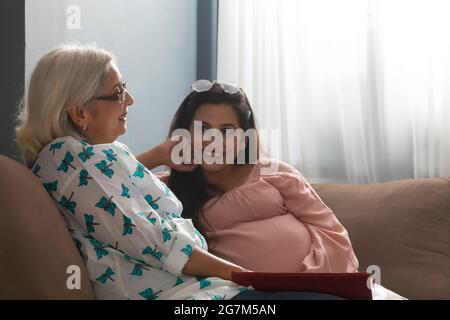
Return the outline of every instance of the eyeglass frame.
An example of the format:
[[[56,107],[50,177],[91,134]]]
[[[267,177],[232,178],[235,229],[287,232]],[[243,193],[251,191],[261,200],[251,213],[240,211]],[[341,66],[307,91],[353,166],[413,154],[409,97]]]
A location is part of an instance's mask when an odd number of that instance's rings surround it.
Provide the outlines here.
[[[88,101],[83,104],[85,105],[92,102],[96,100],[102,100],[111,101],[120,102],[120,104],[124,104],[124,103],[126,99],[127,88],[127,84],[128,83],[125,82],[121,83],[120,91],[114,94],[106,96],[101,96],[94,98],[89,99]],[[119,99],[120,96],[122,96],[122,99]]]

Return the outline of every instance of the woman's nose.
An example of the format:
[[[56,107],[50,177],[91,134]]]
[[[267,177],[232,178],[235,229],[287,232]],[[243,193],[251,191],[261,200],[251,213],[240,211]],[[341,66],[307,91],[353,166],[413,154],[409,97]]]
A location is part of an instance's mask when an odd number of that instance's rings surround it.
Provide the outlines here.
[[[134,100],[135,101],[133,96],[127,91],[126,92],[125,105],[129,106],[134,104]]]

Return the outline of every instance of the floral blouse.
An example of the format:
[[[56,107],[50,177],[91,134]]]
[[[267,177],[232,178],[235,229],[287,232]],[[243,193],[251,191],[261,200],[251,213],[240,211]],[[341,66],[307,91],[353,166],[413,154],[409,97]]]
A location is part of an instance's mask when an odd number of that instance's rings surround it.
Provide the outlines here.
[[[39,177],[45,188],[57,204],[66,222],[67,226],[86,265],[97,299],[230,299],[246,288],[229,281],[217,278],[200,278],[183,275],[181,271],[190,257],[195,246],[207,250],[206,241],[193,226],[191,220],[181,218],[182,205],[163,182],[157,178],[137,160],[126,146],[118,141],[108,144],[91,145],[85,141],[69,136],[53,140],[41,151],[33,167],[33,172]]]

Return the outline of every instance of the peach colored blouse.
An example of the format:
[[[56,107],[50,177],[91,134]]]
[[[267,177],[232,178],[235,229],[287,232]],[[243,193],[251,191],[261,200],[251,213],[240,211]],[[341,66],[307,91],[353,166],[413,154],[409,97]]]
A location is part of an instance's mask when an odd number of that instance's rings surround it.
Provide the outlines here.
[[[264,272],[356,272],[358,268],[358,261],[355,255],[347,232],[337,219],[331,209],[326,206],[303,176],[295,169],[282,161],[265,159],[264,166],[261,161],[255,165],[246,181],[240,186],[218,197],[209,200],[205,205],[200,219],[210,252],[250,270]],[[274,173],[264,173],[266,165],[279,168]]]

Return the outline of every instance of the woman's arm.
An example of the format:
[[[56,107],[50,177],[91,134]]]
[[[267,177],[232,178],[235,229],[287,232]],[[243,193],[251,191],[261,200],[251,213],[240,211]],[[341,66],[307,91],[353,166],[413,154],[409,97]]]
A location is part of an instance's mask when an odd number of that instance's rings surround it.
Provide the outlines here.
[[[286,206],[290,211],[308,230],[311,236],[312,244],[310,251],[300,266],[300,271],[313,272],[354,272],[358,271],[358,261],[354,253],[347,231],[338,220],[331,209],[326,206],[311,186],[298,171],[283,163],[280,163],[280,172],[276,175],[266,177],[266,181],[270,183],[279,191],[283,198]]]
[[[162,165],[169,166],[169,167],[178,171],[193,171],[197,165],[193,164],[182,164],[178,165],[174,164],[171,158],[172,150],[180,141],[168,139],[156,147],[155,147],[137,156],[136,159],[146,167],[150,170]]]
[[[150,170],[162,165],[166,165],[167,161],[164,158],[163,150],[161,150],[161,145],[159,145],[137,156],[136,159],[147,168]]]
[[[231,280],[231,272],[242,272],[247,270],[228,261],[224,260],[205,251],[197,247],[195,247],[190,258],[185,265],[182,272],[187,275],[203,277],[216,277],[227,280]]]

